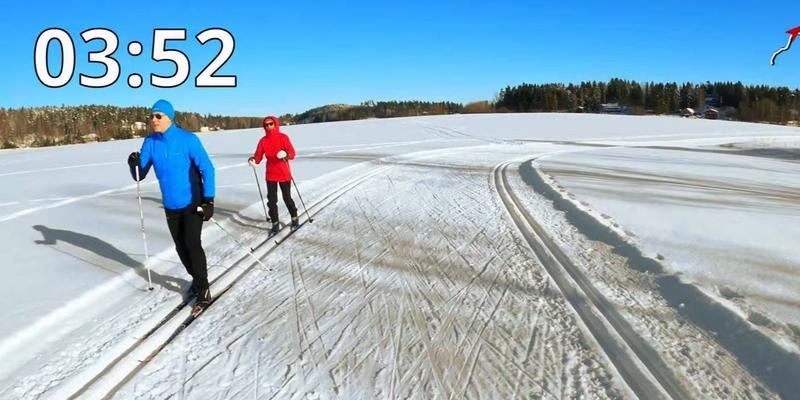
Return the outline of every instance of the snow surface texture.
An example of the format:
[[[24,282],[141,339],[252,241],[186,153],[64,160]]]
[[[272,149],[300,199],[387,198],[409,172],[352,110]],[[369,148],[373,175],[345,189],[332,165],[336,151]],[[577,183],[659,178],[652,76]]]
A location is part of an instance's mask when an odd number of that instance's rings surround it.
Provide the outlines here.
[[[693,153],[694,170],[682,167],[687,158],[669,159],[675,151],[573,145],[579,140],[610,145],[705,146],[772,137],[781,142],[796,140],[798,130],[781,127],[671,118],[552,114],[522,114],[410,118],[345,122],[287,127],[300,156],[292,166],[306,203],[348,181],[360,169],[388,164],[389,170],[364,182],[322,211],[317,219],[264,259],[275,271],[253,270],[116,393],[119,398],[190,398],[351,397],[547,397],[632,397],[630,385],[618,371],[519,237],[489,182],[494,165],[506,161],[562,152],[570,170],[616,169],[606,153],[623,159],[620,175],[633,167],[682,179],[723,179],[732,175],[708,153]],[[0,335],[0,398],[35,398],[69,392],[107,365],[109,354],[153,323],[149,315],[180,296],[188,278],[173,254],[154,177],[143,182],[145,214],[155,291],[147,293],[135,189],[123,160],[142,140],[0,152],[2,196],[0,223],[4,238],[3,289]],[[598,289],[620,308],[638,336],[648,340],[692,396],[714,398],[773,397],[782,387],[738,364],[735,351],[720,346],[712,335],[686,323],[648,284],[647,279],[610,254],[596,251],[613,275],[592,274],[593,263],[578,262]],[[258,129],[200,135],[218,171],[217,218],[249,245],[264,239],[264,218],[253,176],[245,161],[261,134]],[[733,260],[753,259],[752,250],[775,256],[789,251],[778,241],[748,234],[756,225],[784,233],[794,229],[791,218],[749,221],[746,229],[724,229],[724,238],[693,227],[685,200],[668,211],[686,217],[686,236],[676,223],[668,247],[647,239],[642,225],[626,224],[645,203],[631,197],[631,207],[618,206],[607,214],[636,238],[646,253],[666,254],[665,266],[688,274],[685,264],[669,264],[681,258],[678,248],[723,251]],[[797,309],[797,265],[779,269],[745,261],[752,274],[721,274],[717,265],[694,258],[692,281],[723,283],[737,295],[727,305],[747,315],[766,289],[779,289],[761,314],[772,323],[754,325],[779,332],[782,346],[797,348],[797,338],[785,330]],[[706,218],[722,217],[733,210],[780,210],[774,197],[728,194],[724,206],[704,204],[716,198],[690,193]],[[737,189],[760,182],[797,192],[798,183],[785,173],[797,164],[757,158],[744,164],[759,167]],[[203,234],[212,276],[218,274],[243,253],[213,225],[207,224]],[[594,206],[592,198],[618,184],[613,180],[600,188],[573,194]],[[555,236],[574,230],[566,223],[547,225]],[[403,158],[400,154],[447,148],[456,150]],[[538,219],[546,201],[525,207]],[[515,191],[533,191],[519,179]],[[566,142],[569,146],[549,145],[538,141]]]
[[[663,258],[672,271],[681,273],[684,281],[693,282],[727,300],[741,304],[747,318],[755,324],[770,327],[781,333],[782,341],[794,351],[799,353],[800,323],[800,249],[795,242],[800,235],[800,184],[799,163],[767,158],[692,151],[650,149],[611,148],[596,151],[547,157],[540,161],[540,168],[548,174],[580,205],[614,218],[603,218],[649,255]]]

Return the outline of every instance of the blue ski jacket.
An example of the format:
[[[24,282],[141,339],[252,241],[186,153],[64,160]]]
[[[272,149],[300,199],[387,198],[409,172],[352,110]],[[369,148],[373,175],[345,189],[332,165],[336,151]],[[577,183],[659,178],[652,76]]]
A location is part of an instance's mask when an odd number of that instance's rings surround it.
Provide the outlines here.
[[[196,206],[204,199],[213,200],[215,193],[215,169],[199,138],[193,133],[187,131],[173,123],[164,133],[154,133],[145,138],[140,153],[140,180],[146,176],[151,166],[155,168],[155,172],[159,182],[164,208],[170,211],[176,211],[184,209],[189,206]],[[131,176],[136,179],[135,170],[131,167]]]

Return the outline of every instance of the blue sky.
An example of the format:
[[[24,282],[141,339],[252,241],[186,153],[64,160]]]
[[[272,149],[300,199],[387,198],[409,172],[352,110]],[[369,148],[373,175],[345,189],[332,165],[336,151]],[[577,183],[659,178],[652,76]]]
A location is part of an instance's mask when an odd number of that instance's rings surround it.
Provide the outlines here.
[[[169,99],[178,110],[229,115],[254,115],[294,113],[329,103],[357,104],[366,100],[417,100],[466,102],[492,99],[502,87],[524,83],[575,82],[616,77],[646,81],[742,81],[749,84],[800,86],[800,44],[780,56],[775,67],[769,66],[769,55],[786,43],[786,30],[800,24],[800,4],[796,1],[657,2],[595,1],[333,1],[253,2],[139,2],[128,4],[112,2],[10,2],[0,14],[0,47],[4,58],[0,66],[0,107],[79,104],[149,105],[159,98]],[[39,33],[54,26],[68,31],[75,44],[77,61],[74,79],[64,88],[46,88],[36,77],[33,61],[34,44]],[[186,28],[188,40],[169,45],[186,53],[191,61],[191,78],[178,88],[162,89],[149,86],[149,74],[170,75],[175,68],[150,59],[153,30],[159,28]],[[77,74],[101,75],[104,67],[87,63],[87,52],[100,50],[99,40],[86,45],[79,36],[82,31],[99,27],[113,30],[122,42],[114,57],[121,63],[121,78],[111,87],[99,89],[79,87]],[[215,55],[220,47],[216,42],[200,46],[193,36],[212,26],[229,30],[237,41],[233,56],[218,73],[238,76],[237,88],[194,88],[194,77]],[[127,42],[140,40],[145,48],[141,57],[127,55]],[[140,73],[146,80],[141,88],[132,89],[125,83],[130,73]]]

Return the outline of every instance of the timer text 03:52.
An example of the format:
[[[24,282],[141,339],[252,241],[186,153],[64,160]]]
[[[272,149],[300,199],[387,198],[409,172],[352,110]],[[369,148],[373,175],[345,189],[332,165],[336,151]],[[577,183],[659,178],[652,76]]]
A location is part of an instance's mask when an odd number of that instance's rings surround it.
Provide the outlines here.
[[[34,51],[34,64],[37,77],[42,84],[51,88],[58,88],[67,85],[74,75],[76,62],[75,47],[70,34],[60,28],[51,28],[41,32],[36,41]],[[150,86],[168,88],[180,86],[188,80],[191,69],[189,57],[179,50],[166,48],[169,41],[186,41],[186,29],[154,29],[153,36],[151,59],[157,62],[172,62],[175,67],[175,74],[168,76],[150,74]],[[93,28],[79,34],[86,44],[97,39],[104,42],[103,50],[88,53],[88,62],[105,65],[105,73],[100,76],[79,75],[79,82],[82,87],[101,88],[110,86],[116,83],[120,76],[120,63],[113,57],[119,46],[119,39],[115,32],[102,28]],[[237,87],[237,79],[236,75],[218,75],[214,74],[232,57],[235,47],[235,40],[231,33],[221,28],[211,28],[203,31],[196,35],[196,40],[202,45],[214,40],[220,41],[221,46],[219,52],[195,78],[195,87]],[[57,75],[51,75],[49,68],[48,51],[52,41],[58,41],[61,48],[61,68]],[[143,49],[142,44],[137,41],[128,42],[127,51],[132,56],[141,56]],[[141,75],[134,73],[128,76],[128,85],[133,88],[141,87],[143,79]]]

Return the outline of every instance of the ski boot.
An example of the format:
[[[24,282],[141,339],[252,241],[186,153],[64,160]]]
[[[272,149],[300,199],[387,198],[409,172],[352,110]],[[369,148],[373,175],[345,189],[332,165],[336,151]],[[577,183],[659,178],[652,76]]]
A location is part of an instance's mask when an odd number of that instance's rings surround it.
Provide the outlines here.
[[[198,299],[191,311],[192,316],[196,317],[206,309],[210,305],[211,301],[210,290],[206,289],[202,295],[198,295]]]
[[[280,228],[280,224],[277,222],[276,222],[272,224],[272,228],[270,230],[268,234],[269,239],[270,238],[274,236],[279,232]]]
[[[298,217],[293,217],[291,220],[291,230],[295,230],[299,228],[299,221]]]

